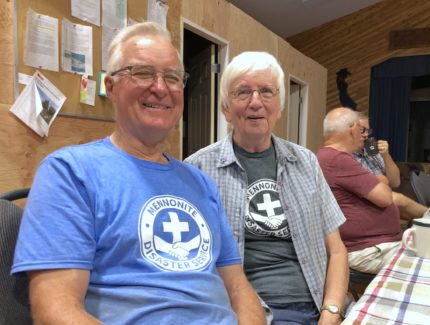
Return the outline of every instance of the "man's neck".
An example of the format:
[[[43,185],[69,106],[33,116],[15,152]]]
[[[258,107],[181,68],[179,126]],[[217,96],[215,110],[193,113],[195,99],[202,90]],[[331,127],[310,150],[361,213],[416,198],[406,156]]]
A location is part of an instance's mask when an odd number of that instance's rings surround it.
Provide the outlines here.
[[[162,143],[154,145],[148,145],[139,141],[135,138],[129,137],[126,138],[122,136],[120,132],[115,131],[110,137],[111,142],[118,148],[139,159],[155,162],[163,163],[167,163],[168,159],[164,156],[163,151],[163,147]]]
[[[325,147],[329,147],[339,151],[344,152],[351,154],[352,154],[353,150],[352,152],[348,147],[348,146],[341,142],[336,142],[327,140],[324,144]]]

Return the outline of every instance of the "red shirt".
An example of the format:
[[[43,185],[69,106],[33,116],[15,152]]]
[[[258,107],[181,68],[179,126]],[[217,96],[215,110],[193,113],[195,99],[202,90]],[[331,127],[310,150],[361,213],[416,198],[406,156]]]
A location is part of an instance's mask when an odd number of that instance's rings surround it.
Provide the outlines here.
[[[402,235],[400,224],[399,209],[393,204],[385,208],[381,208],[364,198],[380,181],[377,177],[361,166],[350,154],[328,147],[323,147],[318,150],[317,156],[324,175],[339,205],[347,220],[339,229],[343,241],[349,252],[360,250],[369,247],[385,242],[399,241]]]

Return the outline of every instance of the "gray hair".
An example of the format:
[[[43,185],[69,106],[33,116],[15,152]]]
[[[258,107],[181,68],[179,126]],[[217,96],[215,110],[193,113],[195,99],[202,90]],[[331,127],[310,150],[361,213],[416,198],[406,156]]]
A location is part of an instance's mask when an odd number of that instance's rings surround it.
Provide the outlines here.
[[[332,110],[327,113],[324,119],[323,124],[323,133],[324,137],[326,137],[333,134],[345,132],[351,125],[357,122],[365,116],[361,113],[345,107],[341,107]]]
[[[171,35],[167,30],[157,23],[151,22],[142,22],[133,25],[122,28],[116,35],[110,43],[108,51],[107,74],[108,75],[122,67],[123,52],[122,45],[127,41],[133,37],[138,36],[159,37],[171,42]],[[178,57],[180,62],[182,62],[178,51],[177,50]]]
[[[276,77],[276,86],[279,90],[280,109],[283,110],[285,102],[285,86],[284,82],[285,78],[284,73],[280,65],[274,56],[266,52],[255,52],[247,51],[240,54],[233,58],[226,68],[222,75],[220,83],[220,103],[221,107],[229,107],[229,93],[231,84],[239,77],[246,74],[258,71],[270,70],[273,71]]]

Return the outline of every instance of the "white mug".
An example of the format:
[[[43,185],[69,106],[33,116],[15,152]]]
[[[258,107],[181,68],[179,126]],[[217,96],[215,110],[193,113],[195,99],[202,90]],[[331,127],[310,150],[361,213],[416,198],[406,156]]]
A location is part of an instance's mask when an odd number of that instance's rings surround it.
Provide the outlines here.
[[[405,230],[403,234],[402,241],[404,246],[411,250],[415,252],[417,256],[423,258],[430,259],[430,219],[426,218],[421,218],[417,219],[413,219],[412,222],[413,226],[410,228]],[[408,237],[412,234],[412,242],[408,241]]]

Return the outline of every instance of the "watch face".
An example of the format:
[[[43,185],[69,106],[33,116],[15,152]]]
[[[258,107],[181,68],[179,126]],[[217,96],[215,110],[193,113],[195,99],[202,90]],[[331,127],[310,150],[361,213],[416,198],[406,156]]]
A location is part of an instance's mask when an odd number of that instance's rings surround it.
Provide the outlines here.
[[[333,305],[329,305],[328,308],[328,310],[332,313],[337,313],[339,312],[339,308],[337,306]]]

